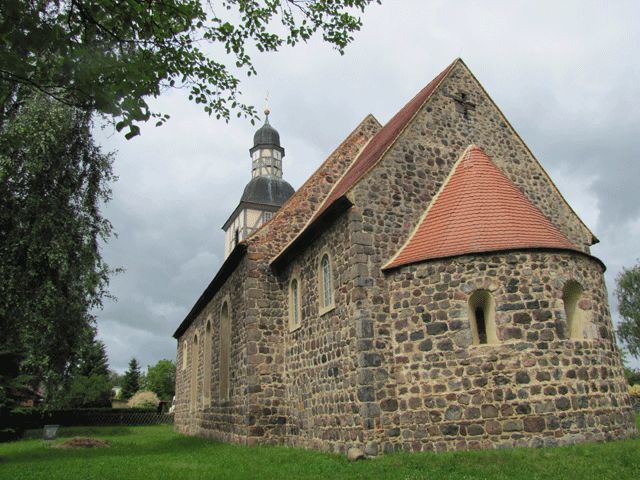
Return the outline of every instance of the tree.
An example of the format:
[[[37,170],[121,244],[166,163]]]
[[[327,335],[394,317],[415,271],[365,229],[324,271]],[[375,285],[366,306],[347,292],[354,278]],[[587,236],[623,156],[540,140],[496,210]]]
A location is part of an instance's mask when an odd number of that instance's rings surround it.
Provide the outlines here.
[[[95,319],[91,311],[101,306],[111,271],[101,258],[99,243],[108,239],[112,225],[101,215],[100,208],[110,197],[109,182],[113,179],[110,155],[103,154],[92,140],[90,115],[40,95],[23,97],[21,104],[11,118],[0,124],[0,279],[0,352],[20,358],[18,375],[10,378],[30,378],[31,387],[45,386],[46,402],[51,401],[68,374],[75,357],[92,332]]]
[[[640,262],[632,268],[623,268],[622,272],[616,277],[616,288],[615,292],[618,302],[618,309],[622,319],[617,329],[618,336],[626,345],[631,355],[636,357],[640,357]]]
[[[159,361],[153,366],[148,366],[145,385],[145,388],[156,393],[161,400],[170,401],[172,400],[175,393],[176,367],[173,361],[164,359]]]
[[[121,387],[124,377],[125,376],[113,370],[109,370],[109,378],[112,384],[115,386]]]
[[[114,0],[15,0],[4,2],[0,20],[0,98],[9,98],[7,92],[18,85],[42,92],[66,104],[86,110],[95,110],[118,119],[117,130],[128,128],[127,138],[139,134],[138,123],[154,117],[160,125],[168,116],[150,110],[147,97],[157,97],[165,88],[183,88],[189,90],[189,98],[199,104],[211,115],[228,120],[232,112],[254,118],[256,109],[240,101],[239,74],[252,75],[256,73],[251,57],[252,53],[275,51],[285,45],[293,46],[320,31],[324,40],[342,53],[361,26],[361,20],[356,15],[376,0],[220,0],[216,2],[193,0],[118,1]]]
[[[99,375],[109,378],[108,358],[106,353],[106,349],[104,343],[94,337],[80,350],[78,366],[77,367],[77,374],[85,376]]]
[[[139,364],[138,363],[134,356],[129,362],[128,369],[125,373],[123,381],[121,395],[122,399],[128,400],[130,398],[137,392],[140,390],[140,377],[141,377]]]
[[[63,399],[60,406],[70,408],[106,407],[111,406],[112,383],[109,377],[108,360],[103,342],[95,339],[93,332],[86,343],[80,350],[77,361],[70,370],[69,379],[61,394]]]

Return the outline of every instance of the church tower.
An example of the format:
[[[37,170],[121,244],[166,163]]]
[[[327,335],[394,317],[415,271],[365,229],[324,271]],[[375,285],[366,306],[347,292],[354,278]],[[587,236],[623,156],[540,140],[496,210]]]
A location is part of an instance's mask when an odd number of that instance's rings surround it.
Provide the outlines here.
[[[280,143],[279,132],[269,124],[269,117],[270,111],[265,109],[265,122],[254,134],[253,147],[249,150],[252,162],[252,178],[246,186],[239,203],[222,228],[225,232],[225,259],[238,243],[250,235],[263,224],[269,220],[294,192],[293,187],[283,179],[282,162],[285,152]]]

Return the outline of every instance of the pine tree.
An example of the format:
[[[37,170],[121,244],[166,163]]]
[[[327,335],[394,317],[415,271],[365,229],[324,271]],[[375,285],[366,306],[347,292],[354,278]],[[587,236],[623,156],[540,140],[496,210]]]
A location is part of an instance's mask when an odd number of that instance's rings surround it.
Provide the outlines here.
[[[141,375],[140,371],[140,367],[134,356],[129,363],[128,369],[125,373],[122,388],[121,395],[123,399],[127,400],[133,396],[140,388],[140,379]]]
[[[92,331],[87,341],[80,350],[77,361],[70,370],[69,379],[63,395],[62,406],[70,408],[107,407],[111,406],[112,383],[109,377],[108,360],[103,342],[95,339],[95,331]]]

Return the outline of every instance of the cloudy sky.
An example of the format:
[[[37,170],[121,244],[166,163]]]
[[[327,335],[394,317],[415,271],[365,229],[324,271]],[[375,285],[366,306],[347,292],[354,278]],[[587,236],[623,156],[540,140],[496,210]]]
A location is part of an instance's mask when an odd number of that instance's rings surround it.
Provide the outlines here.
[[[640,256],[639,146],[640,132],[640,2],[537,1],[383,0],[383,5],[373,6],[363,15],[364,27],[343,57],[319,40],[255,58],[259,76],[244,83],[245,100],[262,109],[266,91],[270,94],[271,122],[279,131],[285,151],[284,176],[296,189],[365,115],[372,112],[383,124],[456,56],[462,57],[550,174],[565,197],[601,241],[592,251],[608,265],[607,282],[610,293],[620,268],[633,265]],[[122,372],[133,355],[145,366],[164,358],[175,359],[174,331],[218,269],[224,257],[222,224],[235,207],[250,176],[249,150],[256,127],[241,119],[227,124],[210,118],[180,92],[167,92],[152,105],[173,118],[163,127],[144,126],[141,136],[129,141],[107,128],[95,133],[104,150],[117,152],[115,170],[120,179],[113,187],[113,201],[104,209],[119,234],[104,247],[104,255],[110,264],[127,270],[112,279],[111,292],[119,299],[98,312],[99,337],[106,343],[112,367]]]

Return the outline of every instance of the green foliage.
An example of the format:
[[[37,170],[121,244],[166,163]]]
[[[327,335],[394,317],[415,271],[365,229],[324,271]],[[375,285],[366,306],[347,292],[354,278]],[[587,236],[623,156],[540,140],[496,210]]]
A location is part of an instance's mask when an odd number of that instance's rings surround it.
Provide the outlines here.
[[[624,367],[624,374],[627,381],[629,385],[633,386],[634,385],[639,385],[640,383],[640,370],[627,367]]]
[[[615,292],[618,302],[618,309],[622,319],[617,329],[617,333],[619,337],[625,344],[632,356],[640,357],[640,263],[630,268],[623,268],[623,271],[616,277],[616,288]]]
[[[309,39],[317,31],[341,53],[362,25],[357,15],[375,0],[220,0],[215,3],[201,0],[126,1],[108,0],[13,0],[3,3],[0,26],[0,97],[6,97],[6,90],[19,85],[41,91],[67,104],[103,113],[115,117],[117,130],[128,129],[127,139],[140,133],[138,123],[154,118],[161,125],[169,116],[150,111],[146,98],[157,97],[165,88],[182,88],[188,90],[190,100],[202,105],[208,114],[228,120],[232,113],[256,118],[255,108],[240,101],[239,74],[256,74],[250,52],[268,52]]]
[[[109,373],[109,378],[114,387],[115,386],[121,387],[124,379],[124,375],[120,374],[114,370],[110,370]]]
[[[111,406],[112,384],[109,377],[108,362],[104,344],[92,335],[90,340],[80,349],[78,360],[70,370],[70,377],[61,393],[63,399],[60,403],[66,408],[78,408],[107,407]]]
[[[107,376],[101,375],[93,375],[85,376],[81,375],[74,378],[69,387],[67,394],[67,407],[87,408],[92,407],[107,407],[111,405],[111,393],[112,385]]]
[[[173,361],[164,359],[157,362],[156,365],[148,367],[145,381],[145,388],[156,393],[161,400],[170,401],[172,400],[175,393],[176,367]]]
[[[47,398],[56,393],[68,374],[72,360],[91,333],[95,319],[91,312],[100,307],[111,271],[101,258],[99,244],[109,236],[112,225],[101,215],[100,208],[110,197],[109,182],[113,179],[110,156],[102,154],[93,142],[89,115],[42,96],[25,96],[17,90],[13,97],[11,117],[1,117],[0,128],[0,279],[0,350],[22,357],[19,373],[31,377],[33,389],[42,385],[46,387]]]
[[[130,360],[128,367],[128,370],[125,372],[122,384],[122,389],[120,394],[121,398],[127,400],[131,398],[134,394],[140,390],[141,383],[140,380],[141,380],[140,367],[135,357]]]
[[[171,425],[136,427],[79,427],[61,428],[58,444],[73,436],[90,436],[110,441],[109,449],[86,449],[67,451],[42,447],[41,430],[35,439],[0,444],[0,456],[7,460],[2,463],[3,478],[69,480],[95,478],[103,480],[194,479],[241,479],[280,480],[286,478],[301,480],[311,479],[414,480],[549,480],[553,479],[610,480],[636,479],[640,470],[640,439],[583,444],[556,448],[526,448],[479,451],[402,454],[387,454],[374,460],[351,462],[341,455],[281,446],[246,447],[177,434]]]

